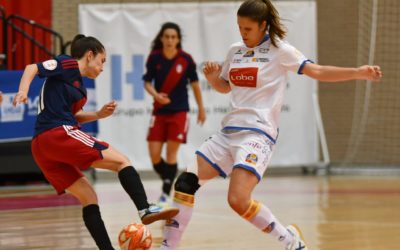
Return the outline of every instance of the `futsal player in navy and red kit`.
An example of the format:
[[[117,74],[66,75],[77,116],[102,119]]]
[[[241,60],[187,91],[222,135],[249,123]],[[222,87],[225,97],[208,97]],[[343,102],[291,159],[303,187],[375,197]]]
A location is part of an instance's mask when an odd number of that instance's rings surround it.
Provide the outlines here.
[[[187,86],[190,82],[198,108],[198,114],[197,121],[201,126],[204,122],[206,117],[203,105],[200,87],[198,81],[198,76],[196,70],[196,65],[190,54],[182,50],[181,41],[182,39],[180,27],[174,23],[168,22],[163,24],[160,30],[152,43],[152,50],[147,60],[146,67],[146,72],[143,77],[145,84],[145,88],[150,95],[154,97],[153,111],[147,139],[149,151],[153,167],[163,181],[162,192],[159,204],[165,205],[168,200],[174,179],[177,173],[177,155],[179,147],[181,143],[186,143],[189,124],[189,106]],[[161,157],[162,148],[166,143],[166,160]]]
[[[32,80],[37,74],[46,79],[41,91],[38,106],[38,113],[32,144],[32,152],[35,160],[48,180],[60,195],[66,191],[73,194],[81,203],[83,207],[83,219],[86,226],[99,248],[107,250],[114,249],[112,245],[101,217],[96,194],[88,179],[82,174],[82,170],[86,170],[90,167],[106,169],[118,172],[119,180],[139,211],[139,215],[145,225],[157,220],[167,219],[178,213],[179,209],[164,209],[148,203],[146,194],[139,176],[128,158],[107,143],[99,140],[87,134],[80,130],[80,123],[94,121],[112,115],[117,105],[115,101],[111,101],[95,112],[86,112],[82,110],[87,98],[86,88],[83,84],[82,77],[96,78],[103,70],[103,65],[106,60],[105,48],[96,38],[77,35],[74,39],[71,46],[71,56],[62,55],[47,61],[27,66],[20,81],[19,91],[14,98],[13,104],[27,103],[27,94]]]

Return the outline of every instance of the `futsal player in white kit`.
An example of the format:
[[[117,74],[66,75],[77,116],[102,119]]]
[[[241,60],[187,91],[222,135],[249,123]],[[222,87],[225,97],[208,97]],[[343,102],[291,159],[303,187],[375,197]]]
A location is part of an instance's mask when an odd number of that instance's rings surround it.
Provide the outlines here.
[[[216,91],[223,93],[231,93],[231,111],[223,118],[221,130],[212,136],[203,143],[197,152],[197,167],[191,167],[179,176],[175,184],[174,205],[180,209],[180,213],[167,223],[164,232],[164,238],[161,249],[166,250],[176,249],[183,233],[189,222],[193,211],[195,192],[207,181],[219,175],[225,177],[230,175],[230,181],[228,195],[228,201],[231,208],[242,217],[261,230],[282,243],[283,248],[293,250],[304,250],[308,249],[300,231],[296,225],[283,226],[268,207],[252,198],[252,192],[262,177],[271,159],[272,154],[278,135],[278,122],[287,80],[287,72],[291,71],[300,74],[304,74],[319,81],[333,82],[357,79],[379,80],[382,76],[381,67],[365,65],[357,68],[348,68],[329,66],[321,66],[309,60],[300,52],[284,40],[285,31],[280,21],[279,14],[269,0],[246,0],[240,7],[237,13],[237,21],[243,41],[236,43],[232,45],[222,66],[214,62],[207,62],[203,70],[208,81]]]

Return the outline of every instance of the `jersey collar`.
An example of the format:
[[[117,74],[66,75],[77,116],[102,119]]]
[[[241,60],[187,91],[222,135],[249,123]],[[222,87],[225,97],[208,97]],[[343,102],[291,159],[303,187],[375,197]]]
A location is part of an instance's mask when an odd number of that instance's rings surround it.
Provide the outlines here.
[[[259,46],[263,43],[267,41],[269,38],[269,34],[266,34],[259,44],[256,46]]]

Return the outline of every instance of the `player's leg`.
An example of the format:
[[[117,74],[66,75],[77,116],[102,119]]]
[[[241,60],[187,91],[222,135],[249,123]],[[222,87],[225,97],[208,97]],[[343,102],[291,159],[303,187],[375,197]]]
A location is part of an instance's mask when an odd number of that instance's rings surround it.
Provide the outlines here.
[[[142,182],[138,173],[126,156],[122,154],[110,145],[107,149],[101,151],[103,158],[92,163],[92,167],[107,169],[118,172],[118,176],[121,184],[133,201],[139,212],[139,216],[144,224],[149,224],[157,220],[168,219],[176,215],[180,211],[175,208],[165,208],[163,209],[157,206],[149,204],[147,198]]]
[[[110,250],[114,249],[112,245],[103,221],[101,215],[99,208],[96,194],[93,188],[89,182],[86,177],[82,177],[77,180],[70,186],[66,189],[79,200],[83,207],[82,212],[84,222],[93,239],[95,240],[96,244],[100,250]]]
[[[283,244],[286,248],[290,248],[297,239],[292,233],[280,223],[268,207],[252,198],[252,192],[264,173],[272,155],[273,146],[272,142],[267,139],[262,135],[255,133],[249,132],[236,140],[233,145],[234,150],[235,160],[234,168],[232,172],[230,182],[228,194],[228,202],[232,209],[242,217],[261,230],[275,238]],[[302,248],[303,250],[308,248]]]
[[[178,171],[177,156],[179,148],[181,144],[181,142],[168,140],[167,142],[166,153],[166,160],[165,165],[163,171],[163,185],[162,189],[163,191],[163,195],[167,198],[169,198],[174,181],[176,177]]]
[[[164,230],[164,239],[160,249],[165,250],[172,250],[177,248],[184,232],[192,216],[195,200],[195,194],[200,187],[202,185],[209,180],[219,175],[219,172],[212,167],[203,157],[197,155],[197,169],[188,169],[193,172],[185,172],[179,175],[175,183],[175,192],[172,206],[180,209],[180,212],[175,217],[170,220],[167,220]]]
[[[189,125],[189,116],[188,112],[178,112],[167,116],[166,123],[167,138],[166,157],[166,161],[164,170],[163,175],[163,194],[167,197],[169,197],[172,187],[175,178],[178,170],[177,157],[179,148],[182,143],[186,143],[187,134]]]

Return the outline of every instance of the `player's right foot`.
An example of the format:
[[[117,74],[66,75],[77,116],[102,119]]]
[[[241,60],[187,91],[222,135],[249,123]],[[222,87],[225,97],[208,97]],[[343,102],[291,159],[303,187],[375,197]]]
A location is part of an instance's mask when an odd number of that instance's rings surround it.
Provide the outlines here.
[[[300,230],[297,225],[293,224],[286,227],[286,228],[291,235],[293,236],[294,240],[287,248],[287,250],[308,250],[308,249],[305,243],[304,238]]]
[[[152,204],[150,204],[149,208],[145,209],[139,211],[139,216],[141,219],[143,224],[147,225],[159,220],[166,220],[170,219],[175,216],[179,213],[179,209],[173,207],[163,208],[159,206]]]

